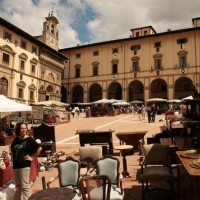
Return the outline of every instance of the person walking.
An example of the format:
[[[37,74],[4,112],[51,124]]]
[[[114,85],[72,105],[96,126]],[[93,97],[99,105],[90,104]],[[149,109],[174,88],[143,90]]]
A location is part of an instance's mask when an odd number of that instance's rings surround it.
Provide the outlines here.
[[[140,107],[139,106],[138,111],[139,121],[143,120],[142,119],[142,108]]]
[[[42,149],[38,143],[31,137],[28,134],[28,127],[26,123],[22,122],[16,124],[15,131],[16,136],[11,145],[11,150],[13,166],[14,175],[16,188],[14,199],[17,200],[27,200],[31,196],[30,183],[29,179],[30,175],[30,169],[32,160],[36,159],[39,155]]]
[[[142,120],[145,120],[145,114],[146,110],[144,105],[142,105],[141,108]]]
[[[154,103],[151,108],[152,112],[152,122],[155,122],[156,111],[156,107]]]
[[[153,113],[150,105],[149,107],[148,105],[147,110],[148,122],[151,123],[152,121],[152,115]]]

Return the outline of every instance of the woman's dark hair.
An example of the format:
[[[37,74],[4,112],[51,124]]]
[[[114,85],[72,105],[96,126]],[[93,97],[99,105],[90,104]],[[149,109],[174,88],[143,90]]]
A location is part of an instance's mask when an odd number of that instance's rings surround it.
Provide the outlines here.
[[[19,136],[20,134],[21,125],[23,124],[27,125],[26,126],[28,130],[28,126],[27,123],[23,122],[20,122],[16,124],[15,128],[15,132],[16,136]]]

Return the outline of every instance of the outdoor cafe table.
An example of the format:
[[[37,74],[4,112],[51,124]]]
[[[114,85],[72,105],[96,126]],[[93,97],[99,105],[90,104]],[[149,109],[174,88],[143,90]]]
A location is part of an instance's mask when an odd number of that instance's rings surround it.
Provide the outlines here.
[[[198,159],[198,157],[187,157],[188,154],[196,150],[188,150],[184,151],[177,151],[176,153],[178,157],[186,171],[188,176],[187,177],[189,178],[189,182],[187,181],[190,194],[190,199],[193,200],[199,200],[200,198],[200,189],[199,191],[200,185],[200,155]],[[195,163],[196,161],[198,165],[199,163],[199,167],[196,168],[191,166],[193,165],[191,164]],[[199,155],[198,153],[197,155]]]
[[[131,145],[118,145],[120,146],[115,146],[114,149],[119,150],[120,150],[123,158],[123,170],[122,175],[125,177],[130,177],[129,172],[127,170],[127,166],[126,153],[127,151],[133,149],[133,146]]]
[[[117,132],[116,135],[119,139],[120,141],[120,146],[121,144],[132,145],[133,147],[133,153],[134,151],[135,150],[139,150],[140,154],[141,153],[142,147],[144,143],[144,138],[145,134],[149,131],[136,131],[132,132],[133,131],[129,132]]]
[[[32,194],[30,198],[29,196],[29,200],[64,200],[68,199],[66,200],[71,200],[75,197],[76,193],[72,188],[66,188],[56,187],[58,188],[53,188],[45,189],[38,191]]]

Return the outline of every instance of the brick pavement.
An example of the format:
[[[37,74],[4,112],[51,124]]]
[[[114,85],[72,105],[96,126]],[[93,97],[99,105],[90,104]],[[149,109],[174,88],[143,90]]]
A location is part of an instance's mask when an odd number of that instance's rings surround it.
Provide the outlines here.
[[[139,121],[138,115],[124,114],[119,115],[110,117],[104,116],[106,117],[98,117],[86,118],[82,112],[80,117],[71,119],[70,123],[59,124],[55,126],[56,143],[57,151],[63,151],[67,153],[74,151],[78,153],[79,143],[79,139],[77,135],[75,135],[76,130],[81,129],[110,130],[108,129],[115,130],[113,137],[114,146],[119,144],[119,141],[115,134],[116,132],[131,131],[140,131],[145,130],[149,132],[145,135],[145,139],[160,132],[160,128],[163,124],[163,122],[159,122],[160,119],[164,119],[164,115],[156,115],[156,123],[148,123],[147,119],[143,121]],[[141,184],[136,180],[137,174],[139,168],[138,161],[139,157],[138,153],[134,153],[136,154],[127,157],[127,164],[128,170],[132,178],[123,178],[123,188],[125,188],[125,199],[133,199],[137,200],[142,199],[141,194]],[[32,187],[32,192],[34,192],[42,189],[42,184],[41,177],[45,176],[47,182],[53,175],[54,177],[57,173],[57,169],[53,168],[52,170],[48,171],[40,172],[38,177]],[[120,169],[122,172],[122,156],[117,156],[120,160]],[[52,188],[58,186],[58,181],[56,181],[52,184]],[[42,161],[44,159],[41,157],[39,157],[39,161]],[[1,149],[5,149],[9,147],[1,147]]]

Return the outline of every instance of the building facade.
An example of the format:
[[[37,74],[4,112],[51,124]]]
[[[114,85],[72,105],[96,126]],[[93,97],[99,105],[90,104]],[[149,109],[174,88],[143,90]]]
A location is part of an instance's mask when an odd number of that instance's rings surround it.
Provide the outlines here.
[[[0,17],[0,93],[12,99],[29,104],[40,101],[51,100],[61,101],[61,81],[65,63],[67,59],[65,56],[58,52],[58,31],[57,27],[58,21],[52,12],[46,19],[43,26],[43,35],[35,37],[30,35],[7,21]]]
[[[150,26],[135,29],[131,29],[131,36],[128,38],[85,45],[78,45],[75,47],[62,49],[58,50],[69,59],[65,68],[64,75],[62,82],[62,93],[63,101],[71,103],[82,102],[91,102],[102,98],[115,99],[123,99],[129,101],[136,100],[140,100],[144,101],[148,99],[157,97],[171,100],[176,98],[180,99],[193,94],[193,82],[199,90],[200,84],[200,18],[193,18],[193,28],[172,31],[172,29],[162,33],[158,33]]]

